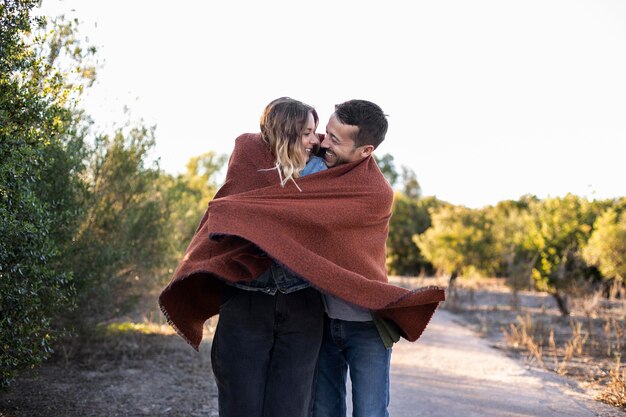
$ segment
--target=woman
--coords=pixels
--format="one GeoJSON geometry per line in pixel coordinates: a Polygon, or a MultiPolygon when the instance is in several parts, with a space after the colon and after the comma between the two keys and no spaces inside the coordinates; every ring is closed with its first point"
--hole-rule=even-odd
{"type": "MultiPolygon", "coordinates": [[[[220,310],[219,322],[213,339],[211,355],[213,369],[218,388],[220,416],[256,416],[289,417],[306,416],[311,394],[312,383],[323,330],[323,305],[319,294],[309,283],[273,261],[270,267],[253,281],[228,283],[220,310]]],[[[290,181],[299,189],[296,178],[326,169],[322,159],[314,155],[320,144],[315,132],[319,118],[312,107],[291,98],[284,97],[273,101],[267,105],[261,118],[261,138],[252,136],[246,140],[263,141],[275,165],[262,170],[256,175],[277,175],[276,179],[284,188],[290,181]]],[[[238,161],[230,161],[229,169],[238,166],[238,161]]],[[[245,159],[245,153],[236,153],[238,158],[245,159]]]]}

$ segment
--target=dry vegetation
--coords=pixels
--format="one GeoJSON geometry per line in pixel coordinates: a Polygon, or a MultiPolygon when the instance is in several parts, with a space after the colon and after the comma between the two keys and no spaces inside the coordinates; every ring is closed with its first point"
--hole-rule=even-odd
{"type": "MultiPolygon", "coordinates": [[[[575,379],[601,401],[626,409],[626,368],[623,363],[626,341],[626,302],[625,298],[608,300],[598,294],[582,299],[570,299],[572,314],[568,317],[561,316],[552,297],[545,293],[521,291],[514,295],[500,279],[485,279],[469,281],[458,279],[454,293],[450,294],[443,307],[466,318],[483,335],[493,341],[495,346],[513,355],[525,357],[530,365],[538,366],[575,379]]],[[[399,284],[416,285],[405,279],[396,279],[399,284]]],[[[432,279],[419,279],[430,284],[432,279]]],[[[446,285],[445,281],[439,280],[438,285],[446,285]]]]}

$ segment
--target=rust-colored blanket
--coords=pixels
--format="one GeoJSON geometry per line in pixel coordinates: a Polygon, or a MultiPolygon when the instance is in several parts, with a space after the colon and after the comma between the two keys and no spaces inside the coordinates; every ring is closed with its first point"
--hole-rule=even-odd
{"type": "Polygon", "coordinates": [[[224,281],[234,282],[252,280],[269,267],[272,261],[263,252],[278,262],[311,282],[314,287],[362,307],[372,310],[396,323],[407,340],[418,340],[438,305],[445,297],[442,288],[428,287],[410,291],[387,283],[385,259],[388,228],[393,192],[372,157],[297,179],[297,186],[291,182],[282,188],[269,149],[258,134],[245,134],[237,138],[229,163],[226,181],[210,204],[172,280],[159,297],[161,308],[176,331],[197,349],[201,341],[203,325],[208,318],[218,313],[224,281]]]}

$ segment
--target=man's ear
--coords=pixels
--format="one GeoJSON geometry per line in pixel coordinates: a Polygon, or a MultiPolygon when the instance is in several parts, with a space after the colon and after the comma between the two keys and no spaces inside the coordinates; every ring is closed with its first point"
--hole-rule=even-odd
{"type": "Polygon", "coordinates": [[[361,157],[364,158],[370,156],[374,150],[374,146],[372,145],[365,145],[361,148],[360,153],[361,157]]]}

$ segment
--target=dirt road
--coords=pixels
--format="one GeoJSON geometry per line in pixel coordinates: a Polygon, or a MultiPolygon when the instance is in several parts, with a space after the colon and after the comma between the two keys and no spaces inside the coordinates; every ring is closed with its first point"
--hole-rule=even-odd
{"type": "Polygon", "coordinates": [[[400,342],[395,346],[392,357],[390,417],[448,417],[452,416],[467,417],[523,417],[531,416],[554,417],[591,417],[598,416],[625,417],[625,413],[614,407],[595,401],[579,389],[576,383],[549,372],[529,368],[519,361],[508,357],[502,352],[490,346],[488,341],[477,336],[457,317],[444,310],[438,310],[424,334],[417,343],[400,342]]]}

